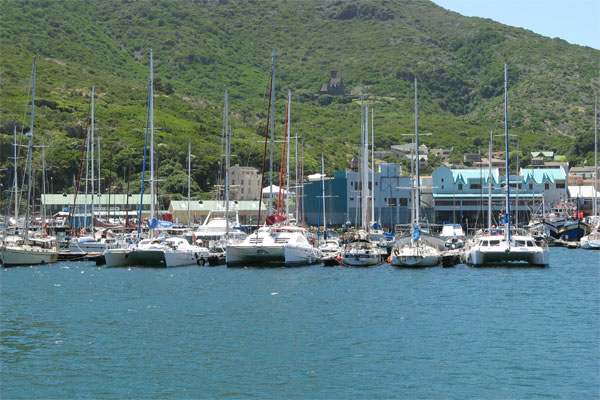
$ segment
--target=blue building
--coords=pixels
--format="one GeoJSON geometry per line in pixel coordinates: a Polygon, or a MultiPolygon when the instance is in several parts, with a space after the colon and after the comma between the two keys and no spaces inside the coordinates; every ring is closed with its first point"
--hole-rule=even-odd
{"type": "MultiPolygon", "coordinates": [[[[374,212],[375,220],[385,227],[390,228],[397,224],[410,223],[410,177],[400,176],[399,164],[383,163],[378,165],[380,170],[374,174],[374,186],[371,180],[371,171],[369,171],[369,190],[375,194],[375,208],[374,212]]],[[[361,192],[362,188],[359,171],[340,171],[334,173],[333,178],[325,177],[325,212],[328,226],[341,226],[347,222],[354,226],[359,226],[361,219],[361,192]]],[[[304,183],[304,216],[306,223],[313,225],[322,224],[322,186],[321,179],[304,183]]]]}

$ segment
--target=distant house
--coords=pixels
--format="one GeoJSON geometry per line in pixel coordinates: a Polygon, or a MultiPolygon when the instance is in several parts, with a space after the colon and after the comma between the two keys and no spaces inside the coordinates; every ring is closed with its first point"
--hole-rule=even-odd
{"type": "Polygon", "coordinates": [[[337,71],[333,70],[330,73],[330,78],[328,83],[322,85],[320,89],[318,94],[321,95],[326,94],[330,95],[341,96],[345,95],[345,85],[342,78],[337,76],[337,71]]]}
{"type": "Polygon", "coordinates": [[[530,152],[531,157],[534,158],[542,158],[546,161],[553,161],[554,159],[554,152],[550,151],[533,151],[535,152],[530,152]]]}
{"type": "Polygon", "coordinates": [[[463,157],[465,163],[466,162],[481,162],[481,155],[477,153],[465,153],[463,157]]]}

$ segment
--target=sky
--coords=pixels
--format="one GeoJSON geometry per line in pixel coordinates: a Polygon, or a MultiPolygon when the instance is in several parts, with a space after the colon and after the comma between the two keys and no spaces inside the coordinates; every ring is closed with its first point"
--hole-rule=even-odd
{"type": "Polygon", "coordinates": [[[468,16],[474,16],[491,19],[504,24],[516,27],[521,27],[551,38],[558,37],[570,43],[600,49],[600,0],[432,0],[433,2],[446,9],[468,16]]]}

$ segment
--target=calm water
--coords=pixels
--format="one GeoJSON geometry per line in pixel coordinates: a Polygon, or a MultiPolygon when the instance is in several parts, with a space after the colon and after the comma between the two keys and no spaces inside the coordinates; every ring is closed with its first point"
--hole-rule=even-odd
{"type": "Polygon", "coordinates": [[[237,269],[198,267],[168,269],[108,269],[88,263],[64,263],[32,268],[0,269],[1,299],[1,398],[298,398],[503,398],[563,398],[592,399],[600,397],[600,252],[552,248],[550,269],[504,268],[474,269],[463,266],[447,269],[400,270],[387,265],[369,269],[310,267],[291,269],[237,269]]]}

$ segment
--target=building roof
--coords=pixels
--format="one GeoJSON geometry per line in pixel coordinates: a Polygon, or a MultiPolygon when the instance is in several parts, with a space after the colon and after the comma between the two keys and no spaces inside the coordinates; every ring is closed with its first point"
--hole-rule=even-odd
{"type": "Polygon", "coordinates": [[[554,156],[554,152],[550,151],[534,151],[529,154],[533,157],[540,157],[540,156],[553,158],[554,156]]]}
{"type": "Polygon", "coordinates": [[[529,183],[532,179],[535,184],[541,184],[546,182],[555,183],[556,180],[565,180],[566,176],[565,172],[563,168],[538,168],[534,169],[528,168],[522,168],[521,171],[522,176],[525,183],[529,183]]]}
{"type": "MultiPolygon", "coordinates": [[[[128,200],[126,194],[111,194],[105,193],[100,195],[96,195],[93,202],[97,205],[108,205],[109,201],[111,205],[139,204],[140,198],[140,194],[131,194],[128,200]]],[[[54,205],[73,205],[74,199],[74,194],[47,194],[42,196],[42,203],[49,206],[54,205]]],[[[91,204],[92,201],[91,194],[88,195],[79,193],[77,196],[77,200],[76,205],[91,204]]],[[[143,194],[142,204],[149,205],[151,202],[151,194],[143,194]]]]}
{"type": "MultiPolygon", "coordinates": [[[[269,195],[270,191],[271,191],[273,195],[278,195],[280,190],[280,187],[276,185],[271,185],[273,186],[268,186],[263,188],[262,191],[263,196],[268,195],[269,195]]],[[[282,187],[281,190],[282,195],[286,195],[286,190],[282,187]]],[[[290,191],[289,194],[293,196],[295,193],[290,191]]]]}
{"type": "MultiPolygon", "coordinates": [[[[569,186],[568,190],[569,192],[569,196],[572,198],[580,197],[581,198],[590,198],[590,199],[594,197],[594,188],[591,184],[590,186],[569,186]]],[[[596,194],[597,198],[600,198],[600,192],[596,191],[596,194]]]]}
{"type": "MultiPolygon", "coordinates": [[[[194,200],[189,202],[190,207],[190,211],[225,211],[225,201],[207,200],[194,200]]],[[[253,201],[247,200],[237,200],[235,201],[230,201],[229,209],[233,211],[257,211],[260,203],[261,205],[261,209],[266,210],[265,204],[257,200],[253,201]]],[[[188,211],[188,200],[174,201],[171,201],[169,209],[173,211],[188,211]]]]}
{"type": "MultiPolygon", "coordinates": [[[[453,176],[454,182],[456,184],[461,183],[466,184],[470,181],[478,181],[483,180],[483,182],[487,182],[488,176],[488,170],[481,168],[471,169],[450,169],[453,176]]],[[[499,183],[499,172],[498,168],[492,168],[492,179],[494,183],[499,183]]]]}

